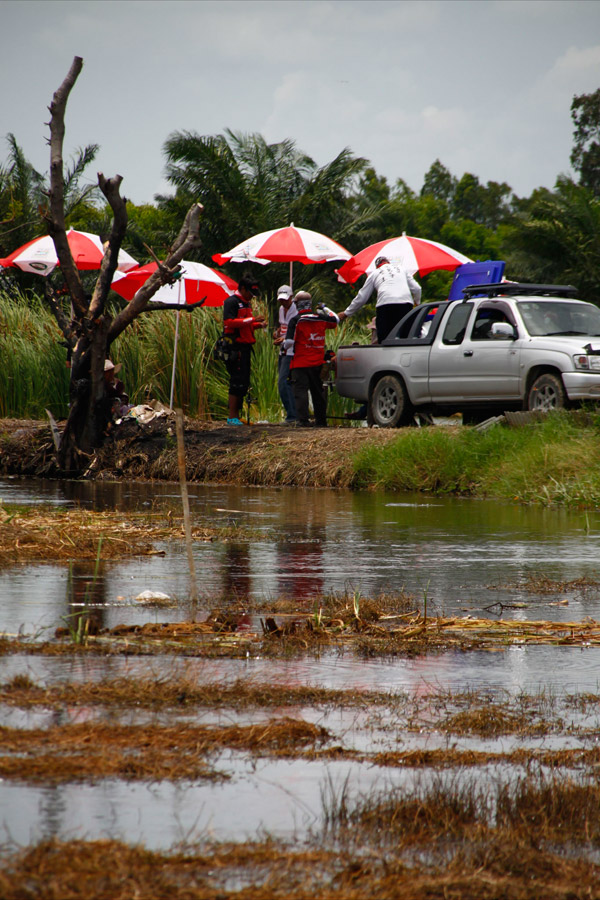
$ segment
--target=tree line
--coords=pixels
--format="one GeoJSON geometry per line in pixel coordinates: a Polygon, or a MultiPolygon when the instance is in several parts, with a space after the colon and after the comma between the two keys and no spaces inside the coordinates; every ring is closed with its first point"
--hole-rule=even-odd
{"type": "MultiPolygon", "coordinates": [[[[252,234],[293,223],[330,235],[353,253],[375,241],[404,232],[445,243],[474,259],[504,259],[510,279],[533,282],[574,283],[583,298],[600,303],[600,90],[574,97],[570,108],[574,127],[571,161],[578,180],[559,174],[553,189],[538,187],[527,197],[518,197],[506,182],[481,182],[473,172],[457,177],[437,158],[431,165],[418,192],[412,190],[400,176],[392,185],[366,160],[345,147],[330,163],[320,167],[289,139],[271,145],[259,134],[242,134],[228,130],[216,137],[175,131],[164,144],[166,178],[174,192],[154,197],[154,202],[138,205],[127,202],[128,226],[123,246],[143,263],[150,258],[148,247],[159,258],[166,256],[192,203],[199,202],[205,207],[200,224],[201,247],[189,256],[210,265],[212,254],[225,250],[252,234]]],[[[48,178],[36,170],[27,159],[14,134],[7,135],[7,159],[0,167],[0,257],[43,232],[39,211],[47,202],[48,178]]],[[[93,144],[77,151],[65,169],[65,214],[67,226],[104,235],[109,233],[112,211],[87,173],[100,148],[93,144]]],[[[332,267],[296,267],[295,285],[310,288],[316,296],[347,302],[348,288],[339,285],[332,267]]],[[[424,278],[424,298],[435,299],[445,296],[451,276],[438,272],[424,278]]],[[[279,282],[285,280],[279,266],[259,269],[266,296],[273,295],[279,282]]],[[[39,286],[39,278],[16,274],[22,286],[39,286]]],[[[232,277],[240,277],[241,266],[230,266],[232,277]]]]}

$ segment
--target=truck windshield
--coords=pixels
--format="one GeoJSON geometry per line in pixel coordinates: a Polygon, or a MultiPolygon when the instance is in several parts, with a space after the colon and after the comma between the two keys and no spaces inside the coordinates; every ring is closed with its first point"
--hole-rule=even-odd
{"type": "Polygon", "coordinates": [[[600,309],[592,304],[578,301],[551,301],[519,300],[517,304],[527,330],[531,336],[571,335],[600,336],[600,309]]]}

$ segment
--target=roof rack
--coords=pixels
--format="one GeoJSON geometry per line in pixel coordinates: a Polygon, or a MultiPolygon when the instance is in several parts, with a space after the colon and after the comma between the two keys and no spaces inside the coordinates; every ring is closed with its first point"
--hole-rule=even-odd
{"type": "Polygon", "coordinates": [[[574,286],[568,285],[534,284],[510,282],[470,285],[462,289],[466,300],[474,295],[487,295],[488,297],[522,295],[532,296],[563,297],[574,297],[578,296],[578,291],[574,286]]]}

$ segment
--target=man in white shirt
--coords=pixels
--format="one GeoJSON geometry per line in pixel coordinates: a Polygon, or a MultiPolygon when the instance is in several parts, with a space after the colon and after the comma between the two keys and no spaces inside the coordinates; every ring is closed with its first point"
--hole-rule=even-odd
{"type": "Polygon", "coordinates": [[[412,276],[405,272],[399,264],[391,263],[385,256],[379,256],[375,262],[376,270],[369,275],[363,286],[347,308],[339,314],[340,322],[354,314],[366,304],[375,289],[377,293],[376,310],[376,322],[377,340],[380,344],[395,326],[421,300],[421,287],[412,276]]]}
{"type": "Polygon", "coordinates": [[[293,389],[289,379],[290,365],[293,354],[293,346],[286,351],[283,346],[283,342],[286,336],[289,321],[299,313],[293,300],[293,293],[290,285],[283,285],[278,289],[277,298],[279,305],[279,326],[275,333],[273,343],[278,346],[280,351],[278,361],[278,390],[286,415],[285,424],[295,424],[297,419],[296,409],[293,389]]]}

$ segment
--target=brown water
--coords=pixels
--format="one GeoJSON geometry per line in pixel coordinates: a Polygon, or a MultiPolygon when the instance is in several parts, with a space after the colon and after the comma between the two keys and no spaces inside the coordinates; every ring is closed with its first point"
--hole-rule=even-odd
{"type": "MultiPolygon", "coordinates": [[[[199,591],[208,609],[213,600],[248,599],[294,595],[311,610],[313,596],[330,591],[359,590],[365,595],[405,589],[421,603],[426,595],[431,614],[495,615],[501,603],[511,604],[510,617],[567,620],[600,617],[600,595],[597,590],[534,598],[518,586],[533,574],[567,582],[583,576],[600,581],[600,514],[548,510],[484,502],[406,495],[303,490],[248,489],[189,485],[190,503],[195,523],[248,525],[265,539],[229,544],[197,544],[194,549],[199,591]],[[569,601],[568,606],[554,606],[558,599],[569,601]]],[[[70,785],[54,788],[0,783],[0,820],[6,837],[24,845],[44,837],[116,837],[154,847],[169,847],[178,840],[206,837],[240,840],[267,831],[280,837],[301,836],[320,822],[324,795],[347,782],[355,793],[383,783],[396,784],[417,777],[414,773],[373,768],[346,761],[256,761],[228,752],[216,761],[232,778],[224,784],[133,784],[108,780],[95,785],[70,785]]],[[[187,661],[184,670],[199,681],[246,679],[425,694],[438,690],[486,689],[493,693],[600,691],[600,654],[597,648],[512,647],[504,652],[449,653],[412,659],[364,660],[336,654],[290,661],[258,659],[187,661]]],[[[92,566],[75,563],[71,569],[54,565],[19,566],[0,572],[0,631],[34,633],[43,637],[89,600],[101,625],[187,618],[188,574],[185,548],[168,544],[165,557],[103,564],[92,589],[92,566]],[[177,602],[172,610],[140,608],[133,598],[147,589],[166,593],[177,602]]],[[[180,498],[175,485],[56,483],[9,481],[0,483],[3,502],[79,504],[98,509],[144,509],[180,498]]],[[[0,681],[25,672],[37,682],[89,680],[125,675],[170,676],[182,665],[177,659],[50,659],[23,655],[0,658],[0,681]]],[[[325,723],[345,746],[436,746],[445,739],[431,731],[419,736],[407,734],[399,725],[389,730],[357,712],[295,710],[290,714],[325,723]]],[[[51,713],[27,714],[0,708],[0,723],[22,728],[52,721],[51,713]]],[[[200,721],[217,714],[202,711],[195,718],[200,721]]]]}

